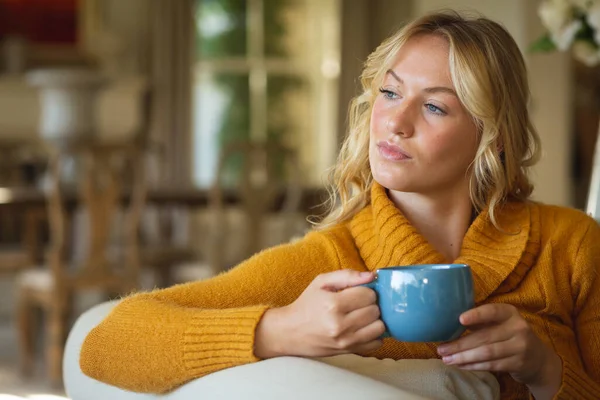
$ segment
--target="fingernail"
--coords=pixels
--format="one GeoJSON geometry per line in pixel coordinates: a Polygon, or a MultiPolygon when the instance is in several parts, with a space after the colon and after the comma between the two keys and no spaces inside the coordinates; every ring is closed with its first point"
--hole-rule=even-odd
{"type": "Polygon", "coordinates": [[[446,347],[438,347],[437,352],[438,350],[438,354],[443,356],[444,355],[448,353],[448,348],[446,347]]]}
{"type": "Polygon", "coordinates": [[[361,272],[360,275],[362,277],[367,277],[372,275],[372,272],[361,272]]]}
{"type": "Polygon", "coordinates": [[[448,364],[452,363],[453,359],[453,356],[451,355],[447,356],[444,356],[442,359],[442,360],[444,363],[448,364]]]}

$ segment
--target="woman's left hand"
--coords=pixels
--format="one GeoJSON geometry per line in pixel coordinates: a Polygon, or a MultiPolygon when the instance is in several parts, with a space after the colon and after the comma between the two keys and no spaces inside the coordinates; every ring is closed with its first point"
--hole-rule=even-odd
{"type": "Polygon", "coordinates": [[[507,372],[518,382],[531,386],[545,386],[557,378],[560,384],[562,363],[557,354],[543,343],[533,332],[531,328],[514,306],[506,304],[486,304],[467,311],[460,316],[460,322],[471,330],[470,333],[452,342],[446,343],[438,347],[438,352],[443,358],[444,363],[468,370],[498,371],[507,372]]]}

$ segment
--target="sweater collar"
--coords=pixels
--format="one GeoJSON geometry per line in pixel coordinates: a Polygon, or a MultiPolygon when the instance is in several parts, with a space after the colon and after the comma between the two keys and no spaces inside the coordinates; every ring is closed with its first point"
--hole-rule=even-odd
{"type": "MultiPolygon", "coordinates": [[[[519,284],[535,261],[540,245],[539,211],[534,203],[508,202],[497,213],[497,221],[503,231],[496,229],[491,222],[487,210],[480,213],[469,228],[464,238],[459,257],[452,262],[468,264],[471,268],[474,281],[476,303],[482,302],[493,293],[504,293],[512,290],[519,284]]],[[[405,217],[389,198],[385,188],[375,182],[371,191],[371,204],[355,216],[350,223],[350,229],[362,257],[369,271],[389,266],[440,263],[448,262],[429,243],[405,217]]]]}

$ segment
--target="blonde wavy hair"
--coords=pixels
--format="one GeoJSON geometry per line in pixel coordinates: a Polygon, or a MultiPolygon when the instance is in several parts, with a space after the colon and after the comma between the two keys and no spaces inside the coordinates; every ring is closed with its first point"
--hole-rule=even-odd
{"type": "Polygon", "coordinates": [[[399,49],[413,37],[424,34],[437,35],[446,39],[449,45],[450,74],[460,101],[475,121],[480,137],[479,147],[470,169],[470,198],[476,213],[488,207],[492,223],[499,229],[495,216],[499,207],[507,200],[526,201],[534,189],[527,174],[529,168],[538,161],[540,152],[540,139],[529,117],[528,106],[530,96],[525,63],[518,47],[511,35],[500,24],[483,17],[467,17],[453,11],[443,11],[426,15],[408,24],[383,42],[367,59],[361,77],[362,93],[352,100],[349,111],[349,128],[336,163],[329,176],[329,211],[323,220],[315,224],[316,229],[323,229],[349,220],[370,202],[370,192],[373,182],[368,156],[371,110],[386,71],[391,68],[399,49]]]}

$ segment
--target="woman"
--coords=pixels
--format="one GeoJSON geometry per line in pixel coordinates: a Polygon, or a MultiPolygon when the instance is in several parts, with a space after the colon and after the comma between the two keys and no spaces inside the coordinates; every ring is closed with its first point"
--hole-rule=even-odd
{"type": "Polygon", "coordinates": [[[536,399],[563,398],[600,398],[600,340],[595,334],[600,328],[599,229],[595,221],[578,211],[530,202],[532,187],[526,171],[539,158],[538,138],[528,114],[529,93],[524,62],[515,41],[500,25],[484,18],[466,19],[454,13],[435,13],[416,20],[382,43],[368,59],[362,75],[363,92],[352,102],[349,133],[341,151],[333,179],[340,202],[319,227],[299,242],[265,250],[228,272],[212,279],[128,297],[85,339],[80,361],[83,371],[94,378],[137,391],[163,391],[218,370],[281,355],[323,357],[351,353],[394,359],[440,359],[461,369],[497,372],[503,398],[526,398],[531,392],[536,399]],[[477,307],[461,315],[461,321],[470,332],[452,343],[404,343],[379,337],[384,331],[374,293],[361,285],[374,279],[373,271],[387,266],[448,262],[470,264],[474,277],[477,307]]]}

